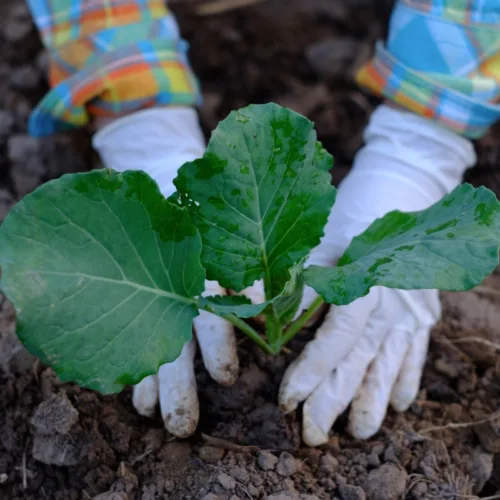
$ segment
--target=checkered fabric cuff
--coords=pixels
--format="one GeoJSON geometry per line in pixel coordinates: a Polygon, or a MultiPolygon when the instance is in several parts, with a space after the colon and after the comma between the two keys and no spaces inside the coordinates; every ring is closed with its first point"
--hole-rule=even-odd
{"type": "Polygon", "coordinates": [[[44,42],[50,52],[50,69],[49,78],[52,89],[39,104],[30,117],[29,130],[32,135],[41,136],[84,125],[88,122],[91,115],[112,117],[156,105],[194,105],[200,103],[200,92],[187,58],[187,43],[181,39],[175,18],[166,8],[163,0],[27,0],[44,42]]]}
{"type": "Polygon", "coordinates": [[[392,15],[387,46],[378,42],[374,59],[360,69],[357,75],[357,82],[379,96],[385,96],[406,109],[433,120],[450,129],[469,138],[480,138],[494,122],[500,119],[500,0],[398,0],[392,15]]]}

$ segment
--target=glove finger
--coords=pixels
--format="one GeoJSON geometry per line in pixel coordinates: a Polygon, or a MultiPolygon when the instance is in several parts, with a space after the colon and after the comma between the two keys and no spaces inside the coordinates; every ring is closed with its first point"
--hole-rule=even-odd
{"type": "Polygon", "coordinates": [[[132,402],[138,413],[141,415],[152,418],[154,415],[156,410],[156,406],[158,402],[158,382],[157,375],[153,375],[145,378],[138,384],[133,387],[132,402]]]}
{"type": "Polygon", "coordinates": [[[369,368],[365,378],[353,401],[349,416],[348,432],[357,439],[368,439],[380,429],[387,410],[392,388],[395,382],[410,344],[413,333],[409,329],[396,328],[391,331],[385,339],[374,361],[369,368]]]}
{"type": "Polygon", "coordinates": [[[349,352],[363,332],[369,317],[378,302],[378,294],[376,288],[370,294],[346,306],[336,308],[332,307],[326,316],[324,322],[317,331],[315,339],[308,344],[300,356],[290,365],[285,373],[280,389],[279,398],[280,406],[284,412],[292,412],[300,402],[304,401],[321,382],[336,368],[349,352]]]}
{"type": "MultiPolygon", "coordinates": [[[[229,322],[215,315],[201,310],[200,313],[194,320],[194,326],[205,367],[213,379],[218,383],[225,386],[230,386],[236,381],[239,369],[236,340],[233,327],[229,322]]],[[[211,295],[226,295],[226,291],[216,281],[205,281],[205,289],[204,296],[211,295]]]]}
{"type": "Polygon", "coordinates": [[[402,367],[392,391],[391,398],[391,406],[398,412],[403,412],[407,410],[416,398],[419,390],[423,370],[426,360],[430,336],[431,327],[422,327],[417,330],[416,334],[403,362],[402,367]]]}
{"type": "Polygon", "coordinates": [[[260,304],[265,302],[265,294],[263,281],[257,281],[251,286],[246,288],[237,294],[239,295],[243,295],[250,299],[253,304],[260,304]]]}
{"type": "Polygon", "coordinates": [[[239,369],[236,340],[232,325],[224,319],[204,311],[200,311],[199,315],[194,321],[194,325],[204,364],[211,377],[218,383],[225,386],[230,386],[236,381],[239,369]]]}
{"type": "Polygon", "coordinates": [[[371,318],[363,336],[339,365],[337,369],[318,386],[305,402],[303,412],[303,441],[310,446],[317,446],[327,442],[329,432],[339,415],[343,413],[352,400],[361,384],[369,366],[375,357],[387,333],[387,327],[375,318],[371,318]]]}
{"type": "Polygon", "coordinates": [[[196,429],[199,418],[199,407],[194,370],[195,341],[191,341],[184,346],[180,356],[172,363],[162,365],[158,373],[160,407],[165,426],[170,433],[180,438],[185,438],[193,434],[196,429]]]}

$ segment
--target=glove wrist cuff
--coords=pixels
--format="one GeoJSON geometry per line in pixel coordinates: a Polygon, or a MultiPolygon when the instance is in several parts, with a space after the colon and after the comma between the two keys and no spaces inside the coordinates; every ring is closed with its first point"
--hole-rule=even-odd
{"type": "Polygon", "coordinates": [[[178,168],[187,161],[191,161],[203,155],[205,145],[203,135],[200,128],[195,110],[188,107],[165,107],[145,110],[140,111],[119,119],[104,127],[93,136],[93,146],[98,152],[105,166],[121,172],[128,170],[142,170],[149,174],[158,184],[164,196],[168,196],[174,192],[173,180],[176,176],[178,168]]]}
{"type": "Polygon", "coordinates": [[[418,187],[424,182],[428,191],[433,193],[434,202],[453,189],[461,182],[466,169],[474,165],[476,161],[476,155],[471,141],[427,119],[406,111],[383,105],[374,112],[364,135],[366,143],[355,162],[354,171],[379,172],[389,175],[399,176],[418,187]],[[383,156],[387,161],[370,162],[362,160],[364,156],[383,156]]]}

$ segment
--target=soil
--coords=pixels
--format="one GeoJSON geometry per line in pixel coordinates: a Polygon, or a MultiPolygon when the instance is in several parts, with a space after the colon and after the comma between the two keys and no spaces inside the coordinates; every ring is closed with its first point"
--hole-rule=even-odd
{"type": "MultiPolygon", "coordinates": [[[[234,388],[222,388],[210,380],[198,359],[197,373],[201,403],[201,420],[197,435],[186,441],[176,440],[163,429],[161,418],[145,419],[133,412],[130,389],[116,396],[104,396],[58,381],[50,369],[41,365],[21,348],[15,337],[15,313],[6,299],[0,297],[0,500],[149,500],[166,499],[243,500],[328,499],[343,500],[442,499],[483,498],[500,493],[500,418],[494,419],[500,407],[500,373],[498,349],[500,342],[500,271],[471,293],[443,294],[444,318],[435,328],[419,397],[406,414],[389,413],[380,432],[368,442],[353,440],[345,431],[345,416],[334,426],[329,443],[317,449],[306,448],[300,441],[300,413],[282,417],[276,404],[278,384],[285,368],[312,334],[306,331],[290,345],[290,353],[272,359],[242,338],[240,344],[241,374],[234,388]]],[[[385,35],[392,2],[377,0],[268,0],[257,5],[210,16],[197,14],[198,1],[171,1],[184,34],[191,43],[192,64],[203,83],[205,103],[201,111],[203,127],[207,132],[231,110],[251,102],[275,101],[298,110],[316,121],[319,137],[337,159],[333,174],[335,184],[345,175],[362,140],[362,130],[378,100],[358,90],[352,80],[354,68],[369,57],[375,40],[385,35]]],[[[10,0],[0,6],[0,222],[16,201],[45,181],[59,175],[100,166],[90,147],[88,130],[39,140],[27,137],[26,124],[30,111],[46,90],[47,55],[43,50],[23,1],[10,0]]],[[[496,129],[477,144],[478,166],[467,174],[470,182],[486,185],[499,193],[500,137],[496,129]]]]}

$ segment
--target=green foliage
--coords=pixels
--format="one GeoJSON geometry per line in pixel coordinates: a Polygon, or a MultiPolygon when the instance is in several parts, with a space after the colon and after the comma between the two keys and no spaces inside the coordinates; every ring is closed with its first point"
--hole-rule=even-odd
{"type": "Polygon", "coordinates": [[[466,290],[480,283],[497,266],[500,241],[500,205],[490,190],[463,185],[428,210],[407,214],[395,211],[374,222],[363,234],[355,238],[335,268],[304,266],[309,253],[319,242],[336,195],[328,174],[333,160],[317,141],[312,123],[304,117],[274,104],[252,106],[232,113],[215,129],[204,156],[181,167],[175,183],[178,192],[165,201],[154,181],[142,172],[118,173],[108,170],[65,176],[45,184],[15,206],[0,228],[0,264],[2,268],[2,289],[17,309],[19,336],[29,350],[55,369],[61,378],[108,394],[155,372],[162,363],[173,361],[191,336],[193,320],[200,308],[229,320],[268,352],[277,352],[300,328],[301,320],[289,326],[301,300],[304,283],[314,288],[327,303],[346,304],[364,295],[375,285],[406,289],[427,288],[466,290]],[[237,292],[261,279],[265,282],[266,302],[257,305],[240,296],[201,297],[206,276],[237,292]],[[266,339],[241,319],[263,314],[266,318],[266,339]]]}
{"type": "Polygon", "coordinates": [[[125,384],[136,383],[147,375],[155,373],[161,364],[175,360],[192,334],[192,320],[198,313],[194,297],[204,290],[205,270],[200,266],[201,240],[186,211],[165,201],[156,184],[143,172],[130,172],[120,174],[107,170],[66,176],[42,186],[14,207],[0,228],[0,260],[3,290],[17,309],[18,335],[29,350],[54,369],[62,379],[107,393],[119,391],[125,384]]]}
{"type": "Polygon", "coordinates": [[[304,272],[306,283],[317,291],[326,302],[341,305],[347,304],[367,294],[372,286],[380,285],[391,288],[406,289],[436,289],[452,291],[467,290],[479,284],[490,274],[497,264],[500,229],[500,206],[493,193],[484,187],[476,189],[465,183],[439,202],[425,210],[413,213],[392,212],[372,224],[364,233],[354,239],[335,268],[311,266],[304,272]]]}
{"type": "Polygon", "coordinates": [[[188,208],[203,240],[202,261],[209,279],[216,280],[223,286],[239,292],[260,279],[264,280],[267,300],[278,295],[290,279],[290,269],[318,245],[335,197],[328,172],[334,161],[317,142],[312,122],[297,114],[273,104],[262,106],[254,106],[232,112],[226,120],[222,121],[213,133],[203,158],[182,166],[175,181],[180,203],[188,208]]]}

